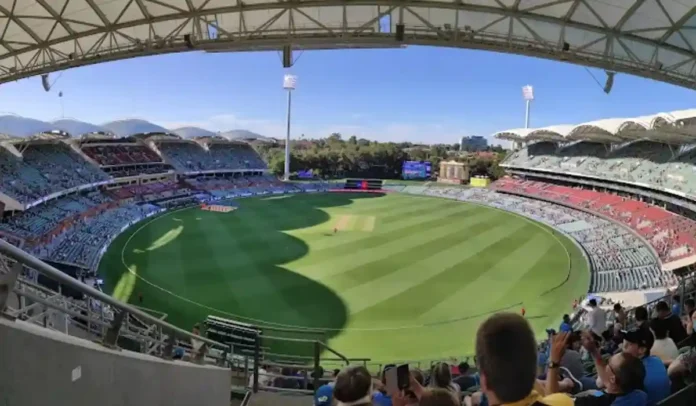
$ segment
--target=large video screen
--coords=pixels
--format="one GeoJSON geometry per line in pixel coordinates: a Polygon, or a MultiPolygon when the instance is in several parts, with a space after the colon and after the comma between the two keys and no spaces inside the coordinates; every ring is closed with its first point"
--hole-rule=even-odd
{"type": "Polygon", "coordinates": [[[402,179],[426,179],[430,178],[431,174],[431,163],[428,161],[404,161],[402,169],[402,179]]]}

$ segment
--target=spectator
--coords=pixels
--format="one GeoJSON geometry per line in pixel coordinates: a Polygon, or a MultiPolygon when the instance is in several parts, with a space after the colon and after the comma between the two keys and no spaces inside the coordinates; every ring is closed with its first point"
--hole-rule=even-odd
{"type": "Polygon", "coordinates": [[[462,403],[455,397],[451,391],[443,388],[433,388],[428,391],[425,391],[417,404],[419,406],[458,406],[462,403]]]}
{"type": "Polygon", "coordinates": [[[616,324],[617,324],[621,325],[620,326],[619,330],[627,327],[627,317],[625,311],[619,303],[616,303],[613,308],[614,310],[616,320],[616,324]]]}
{"type": "Polygon", "coordinates": [[[691,299],[686,299],[684,302],[685,312],[687,315],[691,315],[696,308],[696,304],[694,300],[694,299],[689,298],[691,299]]]}
{"type": "Polygon", "coordinates": [[[628,331],[624,331],[624,337],[623,352],[628,353],[641,360],[645,369],[644,389],[648,396],[648,405],[654,405],[669,396],[671,392],[671,388],[669,378],[665,366],[659,358],[651,355],[650,350],[652,347],[655,339],[653,334],[647,326],[628,331]]]}
{"type": "Polygon", "coordinates": [[[696,347],[691,347],[688,351],[680,355],[669,365],[668,372],[669,377],[675,380],[679,380],[688,376],[692,376],[696,375],[696,347]]]}
{"type": "Polygon", "coordinates": [[[647,324],[648,318],[648,313],[646,308],[642,306],[635,308],[634,313],[637,327],[641,327],[645,325],[646,322],[647,324]]]}
{"type": "MultiPolygon", "coordinates": [[[[643,381],[643,390],[647,395],[648,400],[647,405],[653,406],[670,395],[670,381],[665,368],[659,358],[650,355],[650,350],[654,341],[654,337],[651,331],[645,326],[629,331],[623,331],[624,337],[623,352],[641,360],[645,373],[643,381]]],[[[612,379],[615,379],[612,369],[615,364],[611,363],[607,366],[595,342],[590,334],[583,334],[583,345],[593,359],[595,364],[598,376],[598,386],[608,388],[611,384],[612,379]]]]}
{"type": "MultiPolygon", "coordinates": [[[[205,354],[207,350],[207,346],[205,342],[201,340],[198,340],[193,338],[191,339],[192,353],[192,357],[194,362],[198,363],[202,363],[204,359],[205,354]]],[[[192,329],[192,334],[196,336],[200,336],[200,324],[196,323],[192,329]]]]}
{"type": "Polygon", "coordinates": [[[564,314],[563,317],[562,323],[561,323],[559,328],[559,332],[570,332],[573,330],[572,328],[570,316],[568,314],[564,314]]]}
{"type": "Polygon", "coordinates": [[[380,390],[376,392],[373,397],[373,401],[376,406],[392,406],[391,394],[386,393],[386,375],[387,371],[397,366],[393,364],[389,364],[384,366],[382,373],[380,384],[380,390]]]}
{"type": "Polygon", "coordinates": [[[595,298],[589,300],[588,304],[590,308],[588,315],[588,322],[590,329],[596,336],[596,340],[599,341],[601,340],[602,334],[606,329],[606,313],[598,306],[595,298]]]}
{"type": "Polygon", "coordinates": [[[681,320],[677,315],[673,314],[667,303],[664,301],[659,301],[656,306],[656,310],[658,318],[664,320],[667,324],[668,332],[669,336],[675,343],[679,343],[688,337],[681,320]]]}
{"type": "Polygon", "coordinates": [[[454,397],[461,398],[461,391],[459,386],[453,382],[449,364],[443,362],[439,362],[432,367],[431,372],[429,386],[431,388],[439,388],[447,390],[451,392],[454,397]]]}
{"type": "Polygon", "coordinates": [[[673,340],[668,335],[668,328],[666,320],[660,319],[654,319],[651,323],[651,328],[655,337],[655,341],[651,349],[650,353],[654,356],[658,357],[663,363],[667,364],[676,359],[679,354],[678,349],[673,340]]]}
{"type": "Polygon", "coordinates": [[[459,369],[460,375],[452,380],[453,382],[458,385],[461,390],[466,390],[472,387],[478,386],[479,384],[477,375],[472,375],[469,373],[470,367],[467,362],[463,362],[459,364],[459,369]]]}
{"type": "Polygon", "coordinates": [[[674,295],[672,301],[672,314],[678,317],[682,316],[681,315],[681,299],[679,295],[674,295]]]}
{"type": "Polygon", "coordinates": [[[606,388],[602,391],[593,391],[584,395],[578,396],[575,400],[575,406],[643,406],[647,405],[647,394],[642,390],[645,377],[645,371],[644,367],[639,359],[627,353],[619,353],[610,358],[605,371],[607,378],[606,388]]]}
{"type": "Polygon", "coordinates": [[[336,378],[332,393],[337,406],[349,405],[354,406],[372,406],[372,393],[373,387],[372,382],[372,378],[366,368],[362,366],[349,366],[341,371],[336,378]]]}
{"type": "Polygon", "coordinates": [[[537,347],[533,333],[527,321],[519,315],[508,313],[499,313],[488,318],[479,328],[476,338],[476,353],[480,374],[482,392],[486,395],[489,403],[494,405],[509,404],[513,403],[517,406],[526,406],[541,403],[551,406],[558,405],[572,405],[572,399],[564,395],[554,395],[543,397],[535,390],[536,374],[537,347]]]}

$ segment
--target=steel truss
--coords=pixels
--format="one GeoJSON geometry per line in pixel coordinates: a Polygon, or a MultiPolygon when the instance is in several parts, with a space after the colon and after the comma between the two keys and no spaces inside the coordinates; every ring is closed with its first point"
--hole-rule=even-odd
{"type": "Polygon", "coordinates": [[[108,61],[148,55],[196,50],[223,51],[276,50],[288,44],[298,49],[372,47],[398,47],[404,45],[428,45],[487,50],[533,56],[619,71],[691,88],[696,86],[696,53],[696,9],[671,0],[465,0],[448,1],[404,0],[236,0],[127,0],[106,2],[98,0],[0,0],[0,83],[64,69],[108,61]],[[396,24],[404,24],[404,41],[396,41],[396,24]]]}

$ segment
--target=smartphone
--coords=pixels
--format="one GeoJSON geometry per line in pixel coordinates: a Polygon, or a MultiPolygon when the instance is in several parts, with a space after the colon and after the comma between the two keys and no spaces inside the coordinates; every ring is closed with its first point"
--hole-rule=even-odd
{"type": "Polygon", "coordinates": [[[398,377],[398,372],[396,366],[388,369],[384,372],[385,378],[385,382],[386,390],[388,394],[397,393],[399,392],[398,377]]]}
{"type": "Polygon", "coordinates": [[[410,373],[408,364],[404,364],[397,366],[396,370],[397,378],[397,385],[399,390],[407,390],[410,386],[410,373]]]}

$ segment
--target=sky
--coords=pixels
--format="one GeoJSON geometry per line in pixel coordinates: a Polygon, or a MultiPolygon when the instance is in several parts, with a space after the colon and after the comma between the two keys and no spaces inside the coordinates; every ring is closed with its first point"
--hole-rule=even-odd
{"type": "MultiPolygon", "coordinates": [[[[280,54],[275,52],[236,53],[213,53],[193,52],[140,58],[94,65],[52,74],[50,80],[55,82],[51,92],[45,92],[38,77],[0,85],[0,114],[10,113],[43,120],[53,120],[63,117],[58,91],[63,91],[64,117],[100,124],[112,120],[127,118],[142,118],[171,129],[183,126],[198,126],[214,131],[245,129],[267,136],[282,138],[285,134],[287,95],[282,88],[283,74],[290,72],[297,75],[297,88],[292,95],[292,137],[318,138],[339,131],[345,138],[352,135],[380,141],[405,141],[429,143],[456,143],[462,136],[475,135],[491,136],[495,132],[524,126],[524,104],[521,87],[528,84],[534,86],[535,99],[531,109],[531,128],[559,124],[574,124],[604,118],[637,116],[696,107],[696,91],[623,74],[617,74],[612,93],[606,96],[585,68],[577,65],[499,53],[445,48],[409,47],[404,49],[344,50],[296,52],[295,65],[288,70],[282,68],[280,54]]],[[[594,69],[592,73],[603,84],[604,72],[594,69]]]]}

